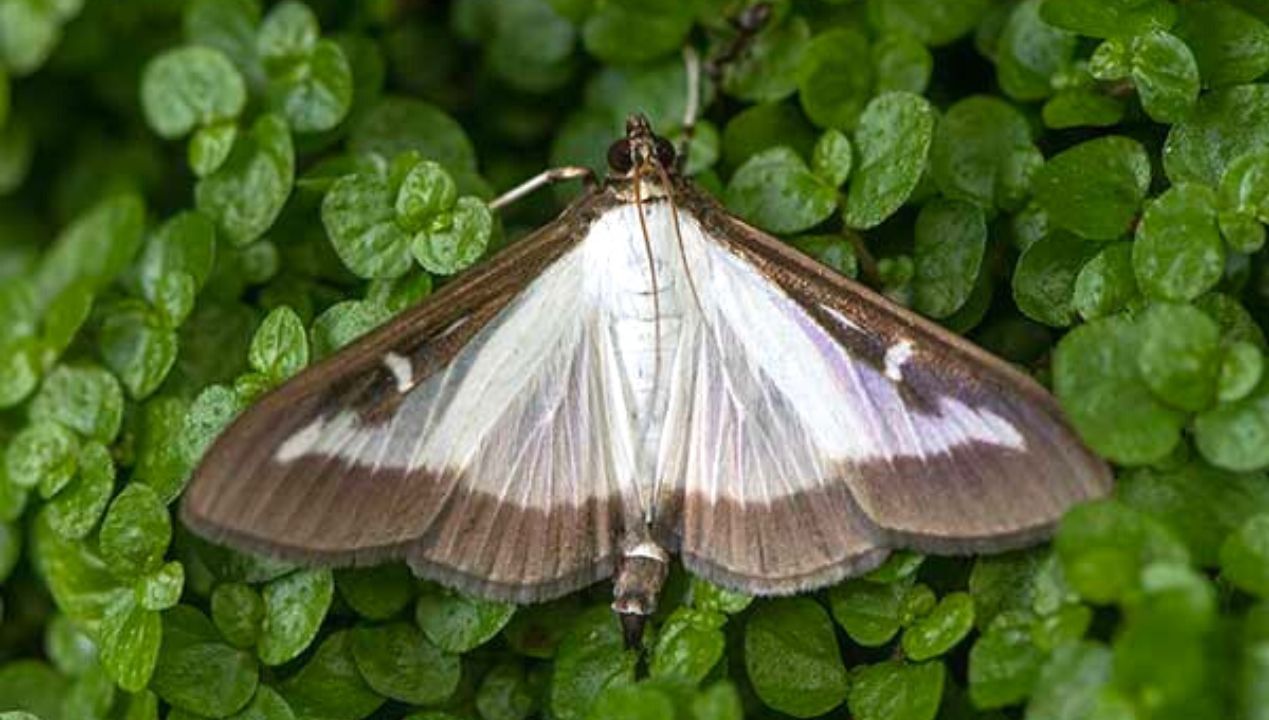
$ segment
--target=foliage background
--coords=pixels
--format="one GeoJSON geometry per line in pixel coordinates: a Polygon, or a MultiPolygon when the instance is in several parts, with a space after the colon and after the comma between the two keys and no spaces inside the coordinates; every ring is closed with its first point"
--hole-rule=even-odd
{"type": "Polygon", "coordinates": [[[1269,198],[1269,53],[1269,7],[1259,0],[782,0],[754,44],[708,93],[707,119],[694,140],[692,171],[736,212],[1027,368],[1052,385],[1083,437],[1120,469],[1116,498],[1071,511],[1052,547],[977,560],[899,556],[876,573],[803,598],[751,601],[675,573],[650,640],[649,680],[636,683],[602,586],[545,606],[518,609],[466,599],[414,580],[402,566],[353,571],[302,570],[212,547],[185,534],[171,511],[190,468],[219,427],[260,393],[429,293],[433,285],[550,217],[577,187],[542,192],[495,220],[480,201],[551,164],[598,161],[628,112],[642,110],[672,136],[684,109],[683,43],[712,55],[731,41],[736,0],[378,0],[261,6],[253,0],[0,0],[0,580],[0,718],[57,720],[230,717],[246,720],[621,718],[855,717],[861,719],[1269,718],[1269,375],[1263,371],[1269,284],[1264,244],[1269,198]]]}

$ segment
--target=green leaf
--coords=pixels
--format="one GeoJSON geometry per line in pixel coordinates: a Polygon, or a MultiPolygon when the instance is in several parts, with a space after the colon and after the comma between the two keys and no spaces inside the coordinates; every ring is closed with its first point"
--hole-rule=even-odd
{"type": "Polygon", "coordinates": [[[176,334],[158,314],[140,301],[122,301],[107,311],[98,336],[99,346],[104,362],[121,381],[133,399],[140,400],[154,393],[166,378],[176,360],[178,342],[176,334]]]}
{"type": "Polygon", "coordinates": [[[107,569],[105,563],[84,543],[62,538],[40,517],[35,524],[33,548],[36,562],[58,607],[80,627],[90,634],[95,635],[109,606],[121,596],[133,594],[132,588],[121,584],[107,569]]]}
{"type": "Polygon", "coordinates": [[[762,30],[753,41],[745,53],[723,69],[722,88],[728,95],[750,102],[774,102],[789,96],[798,89],[798,73],[803,54],[811,35],[807,19],[791,13],[784,21],[762,30]]]}
{"type": "Polygon", "coordinates": [[[725,640],[722,629],[726,621],[726,616],[718,612],[681,607],[673,612],[660,627],[651,655],[649,670],[651,677],[681,677],[699,684],[724,656],[725,640]]]}
{"type": "Polygon", "coordinates": [[[165,504],[175,499],[184,485],[188,468],[181,446],[182,434],[186,416],[187,404],[180,399],[171,397],[157,397],[146,403],[140,410],[140,419],[136,437],[136,456],[132,480],[146,484],[152,487],[165,504]]]}
{"type": "Polygon", "coordinates": [[[1179,20],[1173,30],[1192,51],[1205,85],[1211,87],[1220,87],[1251,82],[1269,71],[1269,26],[1255,17],[1226,2],[1183,4],[1178,6],[1179,20]]]}
{"type": "Polygon", "coordinates": [[[98,663],[98,649],[92,638],[64,614],[58,614],[50,619],[45,629],[44,651],[56,668],[65,675],[76,676],[83,674],[98,663]]]}
{"type": "Polygon", "coordinates": [[[308,344],[306,330],[298,315],[288,307],[282,306],[272,310],[259,327],[252,341],[249,354],[249,363],[253,369],[270,377],[277,382],[284,381],[298,372],[308,363],[308,344]]]}
{"type": "Polygon", "coordinates": [[[247,98],[245,82],[238,71],[224,54],[212,48],[191,45],[170,50],[157,56],[146,65],[141,82],[141,102],[148,123],[160,136],[171,139],[181,137],[197,128],[236,118],[243,109],[247,98]]]}
{"type": "Polygon", "coordinates": [[[324,198],[322,205],[322,220],[335,251],[348,269],[358,276],[366,278],[393,278],[404,274],[411,266],[410,237],[397,223],[393,203],[393,191],[386,178],[372,175],[357,174],[345,176],[336,181],[324,198]]]}
{"type": "Polygon", "coordinates": [[[853,716],[859,720],[934,720],[942,697],[946,671],[940,662],[906,664],[895,660],[859,667],[852,671],[852,684],[847,702],[853,716]]]}
{"type": "Polygon", "coordinates": [[[842,663],[830,618],[818,604],[807,598],[771,600],[758,605],[746,623],[744,646],[747,673],[757,695],[769,707],[795,717],[810,717],[823,714],[838,706],[846,699],[848,682],[846,670],[842,663]]]}
{"type": "Polygon", "coordinates": [[[1209,406],[1214,399],[1220,372],[1220,330],[1216,323],[1202,311],[1192,306],[1161,304],[1152,307],[1144,317],[1143,339],[1138,358],[1138,365],[1143,379],[1155,394],[1169,404],[1186,410],[1197,411],[1209,406]]]}
{"type": "Polygon", "coordinates": [[[461,673],[460,658],[437,648],[415,627],[405,622],[396,622],[386,625],[356,627],[351,632],[351,650],[359,671],[369,686],[379,693],[393,699],[418,705],[430,705],[444,702],[457,690],[461,673]]]}
{"type": "Polygon", "coordinates": [[[190,467],[196,465],[217,434],[243,409],[243,405],[235,393],[227,387],[212,385],[202,392],[190,407],[183,424],[180,445],[185,464],[190,467]]]}
{"type": "Polygon", "coordinates": [[[115,467],[109,451],[103,444],[91,442],[82,446],[79,452],[77,476],[51,499],[46,506],[45,516],[50,527],[61,536],[68,539],[82,539],[90,533],[104,513],[114,491],[115,467]]]}
{"type": "Polygon", "coordinates": [[[151,487],[141,484],[130,484],[115,497],[105,515],[100,533],[99,545],[102,556],[112,571],[123,578],[133,578],[158,568],[171,538],[171,520],[166,508],[151,487]]]}
{"type": "Polygon", "coordinates": [[[740,613],[752,603],[754,597],[721,587],[696,576],[692,576],[689,593],[690,603],[697,610],[717,612],[729,615],[734,615],[740,613]]]}
{"type": "Polygon", "coordinates": [[[407,567],[399,562],[360,568],[350,568],[335,571],[334,578],[340,597],[361,616],[375,620],[386,620],[398,614],[414,599],[415,580],[407,567]]]}
{"type": "Polygon", "coordinates": [[[878,93],[893,91],[904,91],[920,94],[924,93],[929,83],[933,67],[933,59],[928,49],[914,35],[903,32],[885,34],[877,40],[872,47],[871,52],[876,72],[876,89],[878,93]]]}
{"type": "Polygon", "coordinates": [[[813,150],[811,165],[813,173],[825,183],[834,187],[840,187],[849,176],[853,162],[853,152],[848,138],[842,132],[831,129],[821,135],[813,150]]]}
{"type": "Polygon", "coordinates": [[[990,3],[986,0],[964,0],[953,4],[936,0],[868,0],[868,16],[873,25],[883,31],[909,33],[927,45],[938,46],[947,44],[971,31],[988,10],[990,3]]]}
{"type": "Polygon", "coordinates": [[[308,6],[295,0],[287,0],[273,7],[260,24],[256,40],[256,53],[267,62],[286,61],[305,57],[314,52],[320,36],[320,30],[316,16],[308,6]]]}
{"type": "Polygon", "coordinates": [[[57,720],[69,681],[41,661],[29,659],[9,661],[0,667],[0,701],[7,707],[39,713],[34,715],[23,712],[9,713],[15,716],[4,720],[57,720]]]}
{"type": "MultiPolygon", "coordinates": [[[[737,167],[750,157],[764,150],[779,146],[787,146],[804,158],[812,153],[817,136],[797,108],[788,103],[770,103],[751,106],[741,111],[729,120],[723,130],[722,147],[724,165],[737,167]]],[[[605,127],[603,140],[608,141],[611,131],[605,127]]]]}
{"type": "Polygon", "coordinates": [[[1214,194],[1204,186],[1186,183],[1174,186],[1149,204],[1139,225],[1133,251],[1133,258],[1138,284],[1147,295],[1171,300],[1192,300],[1215,286],[1223,275],[1225,254],[1216,219],[1214,194]]]}
{"type": "Polygon", "coordinates": [[[26,399],[38,386],[40,379],[37,355],[37,346],[35,340],[25,340],[0,348],[0,408],[12,407],[26,399]]]}
{"type": "Polygon", "coordinates": [[[419,597],[415,610],[415,620],[431,642],[449,653],[465,653],[489,641],[505,626],[515,612],[515,605],[473,598],[430,584],[419,597]]]}
{"type": "Polygon", "coordinates": [[[1269,486],[1257,474],[1239,474],[1219,469],[1196,459],[1168,469],[1140,468],[1120,476],[1116,495],[1130,506],[1146,512],[1163,523],[1184,542],[1195,562],[1205,568],[1218,565],[1221,543],[1251,516],[1260,512],[1269,512],[1269,486]]]}
{"type": "Polygon", "coordinates": [[[187,163],[196,176],[200,178],[208,176],[223,166],[230,155],[237,139],[239,130],[236,122],[226,121],[199,128],[191,137],[187,149],[187,163]]]}
{"type": "Polygon", "coordinates": [[[968,673],[970,698],[975,706],[983,709],[1003,707],[1026,699],[1038,677],[1044,657],[1042,651],[1033,643],[1031,632],[1032,621],[1029,613],[1018,611],[1006,611],[996,616],[970,651],[968,673]]]}
{"type": "Polygon", "coordinates": [[[393,158],[408,150],[416,151],[420,157],[430,158],[457,175],[475,172],[476,158],[474,148],[460,125],[436,107],[419,100],[395,97],[388,97],[381,100],[358,118],[351,130],[348,147],[353,153],[364,154],[373,153],[385,158],[393,158]]]}
{"type": "Polygon", "coordinates": [[[1082,720],[1095,716],[1100,691],[1110,681],[1112,672],[1112,659],[1110,651],[1103,646],[1089,642],[1080,642],[1059,647],[1043,668],[1036,683],[1035,689],[1028,707],[1028,720],[1082,720]]]}
{"type": "Polygon", "coordinates": [[[414,166],[405,177],[397,192],[394,205],[397,220],[406,230],[415,231],[423,229],[427,223],[442,213],[451,211],[458,199],[457,186],[448,173],[437,162],[425,161],[414,166]]]}
{"type": "Polygon", "coordinates": [[[546,659],[553,658],[559,645],[579,613],[580,603],[577,595],[569,595],[559,600],[542,604],[528,605],[519,608],[502,633],[509,647],[517,653],[530,658],[546,659]]]}
{"type": "Polygon", "coordinates": [[[1046,98],[1053,92],[1054,77],[1068,68],[1072,61],[1078,38],[1074,35],[1044,21],[1041,16],[1041,8],[1047,9],[1052,0],[1024,0],[1015,6],[1006,21],[997,43],[996,56],[997,79],[1003,92],[1014,100],[1031,101],[1046,98]]]}
{"type": "Polygon", "coordinates": [[[1081,437],[1099,454],[1121,464],[1144,464],[1160,460],[1169,454],[1179,441],[1184,414],[1167,407],[1154,396],[1139,375],[1137,365],[1142,339],[1141,330],[1124,317],[1111,317],[1089,323],[1068,333],[1058,345],[1054,359],[1054,386],[1056,394],[1081,437]]]}
{"type": "Polygon", "coordinates": [[[1010,210],[1018,209],[1030,191],[1032,176],[1043,163],[1043,157],[1032,141],[1030,127],[1025,117],[1009,103],[987,96],[971,96],[951,106],[937,124],[930,156],[930,174],[947,197],[975,203],[986,209],[997,207],[1010,210]]]}
{"type": "Polygon", "coordinates": [[[769,231],[781,233],[793,233],[807,229],[827,219],[837,207],[837,194],[832,185],[822,180],[809,170],[803,160],[788,147],[775,147],[750,157],[733,175],[727,187],[727,203],[738,215],[769,231]]]}
{"type": "Polygon", "coordinates": [[[945,596],[932,611],[917,620],[905,629],[902,639],[902,648],[910,660],[921,661],[942,655],[961,642],[974,627],[974,604],[970,594],[962,592],[955,592],[945,596]]]}
{"type": "Polygon", "coordinates": [[[157,664],[162,638],[162,621],[158,612],[144,608],[131,595],[125,595],[111,605],[103,619],[100,631],[101,659],[102,666],[119,687],[130,692],[136,692],[146,687],[157,664]]]}
{"type": "Polygon", "coordinates": [[[979,207],[961,201],[937,199],[922,207],[916,222],[914,248],[913,306],[921,313],[934,318],[947,317],[961,308],[969,298],[980,272],[987,242],[987,226],[985,214],[979,207]]]}
{"type": "Polygon", "coordinates": [[[844,213],[845,224],[855,228],[870,228],[880,223],[896,211],[911,195],[924,171],[933,135],[935,116],[932,106],[922,97],[907,93],[886,93],[869,102],[860,118],[855,140],[860,162],[849,187],[844,213]]]}
{"type": "Polygon", "coordinates": [[[1203,457],[1216,466],[1237,471],[1248,471],[1269,467],[1269,377],[1263,375],[1259,386],[1248,395],[1236,401],[1221,404],[1198,415],[1195,422],[1196,445],[1203,457]]]}
{"type": "Polygon", "coordinates": [[[73,478],[77,465],[78,442],[73,433],[62,426],[52,422],[36,422],[24,428],[12,439],[6,451],[6,468],[9,481],[20,487],[28,488],[39,487],[42,495],[47,498],[52,496],[73,478]]]}
{"type": "Polygon", "coordinates": [[[1062,561],[1066,577],[1072,586],[1084,598],[1093,603],[1108,603],[1120,601],[1140,589],[1141,569],[1150,563],[1161,562],[1184,563],[1188,561],[1188,553],[1183,545],[1156,519],[1114,500],[1102,500],[1077,506],[1063,517],[1055,542],[1056,550],[1062,561]]]}
{"type": "Polygon", "coordinates": [[[853,641],[866,647],[876,647],[886,644],[898,633],[903,621],[904,600],[912,586],[911,577],[893,582],[879,583],[861,579],[853,579],[834,586],[829,590],[828,599],[833,618],[842,626],[853,641]]]}
{"type": "Polygon", "coordinates": [[[145,214],[145,207],[140,197],[126,192],[101,201],[79,216],[60,233],[52,248],[44,255],[35,276],[35,283],[40,299],[51,299],[76,283],[83,283],[90,292],[112,282],[132,260],[141,245],[145,214]]]}
{"type": "Polygon", "coordinates": [[[179,602],[185,581],[184,567],[180,561],[169,561],[141,579],[137,588],[138,599],[142,607],[151,610],[161,611],[173,607],[179,602]]]}
{"type": "Polygon", "coordinates": [[[1035,199],[1047,212],[1051,222],[1082,237],[1098,240],[1116,239],[1127,233],[1140,208],[1150,182],[1150,162],[1143,147],[1133,139],[1117,136],[1108,136],[1082,143],[1049,159],[1036,175],[1034,186],[1035,199]]]}
{"type": "Polygon", "coordinates": [[[63,365],[54,369],[46,378],[39,392],[32,402],[29,412],[32,420],[58,423],[88,437],[108,443],[118,434],[123,415],[123,394],[119,384],[109,372],[93,366],[74,367],[63,365]]]}
{"type": "Polygon", "coordinates": [[[1218,399],[1222,401],[1234,401],[1244,398],[1257,386],[1264,374],[1265,360],[1264,355],[1258,347],[1248,341],[1235,341],[1225,347],[1221,363],[1217,394],[1218,399]]]}
{"type": "Polygon", "coordinates": [[[321,718],[354,720],[367,717],[384,702],[384,698],[370,688],[360,674],[352,652],[353,631],[342,630],[333,633],[324,639],[316,652],[299,671],[282,682],[279,688],[286,701],[300,718],[321,718]]]}
{"type": "Polygon", "coordinates": [[[256,120],[249,132],[239,137],[229,157],[218,170],[197,182],[195,189],[196,205],[199,211],[214,219],[224,238],[233,246],[244,246],[261,237],[273,224],[290,194],[294,175],[294,152],[289,131],[283,119],[269,113],[256,120]]]}
{"type": "Polygon", "coordinates": [[[1046,127],[1054,129],[1063,129],[1088,126],[1097,127],[1108,127],[1118,124],[1123,118],[1125,111],[1125,102],[1116,96],[1105,94],[1097,87],[1076,86],[1060,90],[1047,101],[1042,110],[1042,117],[1046,127]]]}
{"type": "Polygon", "coordinates": [[[1018,260],[1012,280],[1013,297],[1020,310],[1029,317],[1050,326],[1063,327],[1072,324],[1076,318],[1075,297],[1077,279],[1081,271],[1099,252],[1099,245],[1059,231],[1036,240],[1024,250],[1018,260]]]}
{"type": "Polygon", "coordinates": [[[674,703],[669,694],[655,685],[610,685],[599,695],[588,716],[589,720],[654,720],[673,717],[675,713],[674,703]]]}
{"type": "Polygon", "coordinates": [[[1238,157],[1269,145],[1269,85],[1261,84],[1218,89],[1203,95],[1189,116],[1172,127],[1163,150],[1163,165],[1169,178],[1175,183],[1196,182],[1215,187],[1228,165],[1238,157]]]}
{"type": "Polygon", "coordinates": [[[1156,28],[1166,29],[1172,25],[1176,16],[1176,7],[1165,0],[1046,0],[1041,11],[1044,20],[1054,25],[1085,35],[1096,37],[1130,36],[1156,28]]]}
{"type": "Polygon", "coordinates": [[[355,340],[387,319],[382,307],[368,303],[359,301],[345,301],[332,305],[315,320],[311,331],[313,354],[318,358],[322,358],[355,340]]]}
{"type": "Polygon", "coordinates": [[[415,235],[410,246],[412,254],[422,267],[432,274],[450,275],[470,267],[484,254],[493,233],[493,217],[488,205],[473,195],[459,198],[452,212],[439,216],[433,226],[415,235]]]}
{"type": "Polygon", "coordinates": [[[1133,243],[1121,242],[1107,246],[1083,266],[1076,277],[1072,299],[1073,308],[1087,321],[1112,315],[1134,303],[1140,296],[1132,263],[1133,243]]]}
{"type": "Polygon", "coordinates": [[[255,646],[261,634],[266,610],[263,598],[255,589],[245,584],[232,582],[217,585],[212,593],[210,604],[213,622],[227,641],[234,646],[241,648],[251,648],[255,646]]]}
{"type": "Polygon", "coordinates": [[[591,607],[577,617],[559,645],[549,691],[550,712],[558,720],[586,720],[598,695],[607,687],[634,682],[637,659],[636,653],[625,649],[621,629],[611,609],[604,604],[591,607]]]}
{"type": "Polygon", "coordinates": [[[46,308],[43,320],[44,329],[42,340],[46,349],[45,357],[60,355],[69,347],[88,318],[93,307],[94,299],[89,282],[77,282],[67,287],[53,297],[46,308]]]}
{"type": "Polygon", "coordinates": [[[1158,122],[1174,123],[1184,118],[1193,107],[1198,97],[1200,87],[1199,68],[1193,55],[1185,42],[1173,35],[1160,30],[1154,30],[1135,36],[1132,45],[1131,75],[1144,109],[1151,118],[1158,122]]]}
{"type": "Polygon", "coordinates": [[[623,64],[646,62],[680,48],[693,24],[692,4],[664,0],[654,3],[641,3],[636,0],[612,0],[596,6],[596,10],[587,19],[582,27],[582,37],[586,50],[595,57],[606,63],[623,64]]]}
{"type": "Polygon", "coordinates": [[[338,126],[348,114],[353,101],[353,80],[352,69],[341,47],[332,40],[320,40],[312,50],[311,55],[272,75],[268,90],[270,109],[285,118],[292,129],[298,133],[312,133],[330,130],[338,126]]]}
{"type": "Polygon", "coordinates": [[[481,680],[475,699],[475,704],[481,718],[488,720],[525,720],[533,715],[537,707],[537,699],[534,687],[530,683],[521,664],[513,662],[503,662],[493,667],[481,680]]]}
{"type": "Polygon", "coordinates": [[[334,589],[333,578],[329,569],[315,570],[300,570],[269,582],[263,588],[264,613],[258,645],[258,655],[265,665],[279,665],[298,656],[315,638],[330,606],[334,589]]]}
{"type": "Polygon", "coordinates": [[[222,717],[232,714],[245,706],[256,691],[258,680],[257,662],[251,653],[235,649],[223,643],[211,622],[199,610],[187,605],[179,605],[162,614],[162,642],[150,687],[159,697],[174,707],[191,713],[222,717]]]}
{"type": "MultiPolygon", "coordinates": [[[[1219,197],[1222,207],[1253,217],[1261,222],[1269,222],[1269,150],[1258,150],[1239,156],[1230,163],[1221,177],[1219,188],[1219,197]]],[[[1263,242],[1263,230],[1261,236],[1263,242]]]]}
{"type": "Polygon", "coordinates": [[[800,104],[809,119],[818,126],[843,130],[854,129],[872,94],[874,80],[867,37],[855,29],[838,27],[817,35],[806,45],[802,52],[797,73],[800,104]]]}
{"type": "Polygon", "coordinates": [[[176,273],[184,273],[193,278],[196,287],[201,289],[211,274],[215,258],[215,226],[209,218],[196,211],[185,211],[172,217],[157,228],[147,242],[140,261],[138,272],[144,297],[152,303],[159,298],[162,280],[176,273]]]}

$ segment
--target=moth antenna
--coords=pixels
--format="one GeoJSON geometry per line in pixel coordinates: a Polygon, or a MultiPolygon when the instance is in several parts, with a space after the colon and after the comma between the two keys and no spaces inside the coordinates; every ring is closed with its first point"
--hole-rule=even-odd
{"type": "Polygon", "coordinates": [[[648,263],[654,314],[654,358],[652,383],[654,387],[660,382],[661,370],[661,321],[659,288],[652,245],[646,221],[646,215],[641,193],[642,169],[638,167],[635,171],[633,184],[636,208],[648,263]]]}
{"type": "Polygon", "coordinates": [[[594,188],[598,183],[594,171],[587,167],[577,166],[565,166],[557,168],[551,168],[534,176],[499,196],[488,204],[492,210],[499,210],[517,201],[543,187],[560,182],[581,178],[588,188],[594,188]]]}
{"type": "Polygon", "coordinates": [[[661,180],[665,186],[670,207],[675,235],[680,257],[693,299],[702,316],[705,316],[704,308],[693,277],[690,270],[680,225],[680,218],[673,188],[668,174],[662,166],[656,166],[661,180]]]}

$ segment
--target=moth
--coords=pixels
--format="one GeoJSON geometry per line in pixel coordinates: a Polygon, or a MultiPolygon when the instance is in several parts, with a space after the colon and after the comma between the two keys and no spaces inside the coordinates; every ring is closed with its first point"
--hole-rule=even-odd
{"type": "Polygon", "coordinates": [[[1033,379],[961,338],[809,259],[732,215],[676,168],[674,148],[636,115],[608,154],[610,171],[550,223],[444,287],[423,303],[288,382],[245,411],[210,447],[183,499],[183,519],[192,530],[217,542],[292,560],[340,567],[402,559],[420,576],[479,597],[522,603],[548,601],[610,577],[628,641],[636,643],[676,553],[689,571],[722,586],[755,595],[783,595],[815,589],[875,568],[896,548],[947,554],[1003,551],[1043,540],[1070,505],[1109,492],[1109,467],[1087,449],[1065,423],[1055,401],[1033,379]]]}

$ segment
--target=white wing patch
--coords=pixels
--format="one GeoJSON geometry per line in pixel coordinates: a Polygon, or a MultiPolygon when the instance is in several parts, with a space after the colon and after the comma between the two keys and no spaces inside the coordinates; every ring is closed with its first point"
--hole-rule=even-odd
{"type": "Polygon", "coordinates": [[[902,366],[913,356],[912,345],[910,341],[902,340],[890,346],[887,350],[884,357],[884,373],[886,377],[895,382],[902,382],[902,366]]]}
{"type": "MultiPolygon", "coordinates": [[[[908,340],[890,345],[880,369],[854,358],[773,281],[708,235],[692,215],[680,210],[678,235],[667,202],[645,204],[646,245],[635,206],[620,204],[596,220],[583,241],[553,264],[471,339],[446,368],[420,380],[407,357],[392,352],[382,359],[403,397],[392,416],[371,422],[346,409],[315,420],[280,444],[274,459],[286,463],[307,455],[335,456],[362,467],[462,473],[469,488],[528,508],[618,496],[649,513],[669,487],[709,488],[714,497],[775,500],[821,484],[838,463],[938,455],[970,441],[1022,450],[1025,441],[1008,419],[945,395],[917,413],[903,397],[904,374],[916,351],[908,340]],[[649,245],[658,282],[653,293],[647,253],[649,245]]],[[[832,310],[834,320],[859,332],[850,320],[832,310]]]]}
{"type": "Polygon", "coordinates": [[[408,358],[394,352],[389,352],[385,354],[383,362],[392,374],[396,383],[398,393],[405,393],[413,386],[413,376],[412,365],[408,358]]]}
{"type": "MultiPolygon", "coordinates": [[[[915,353],[910,341],[901,340],[888,347],[881,369],[855,358],[774,282],[709,236],[693,218],[683,216],[682,229],[690,271],[699,290],[704,311],[686,329],[672,378],[677,387],[667,419],[666,438],[681,438],[682,447],[666,445],[664,482],[708,490],[710,497],[771,501],[820,486],[839,463],[929,458],[971,442],[1017,450],[1025,449],[1025,440],[1013,423],[988,408],[971,406],[951,395],[939,396],[930,407],[915,409],[903,394],[904,368],[915,353]]],[[[859,329],[839,313],[833,313],[846,328],[859,329]]]]}

